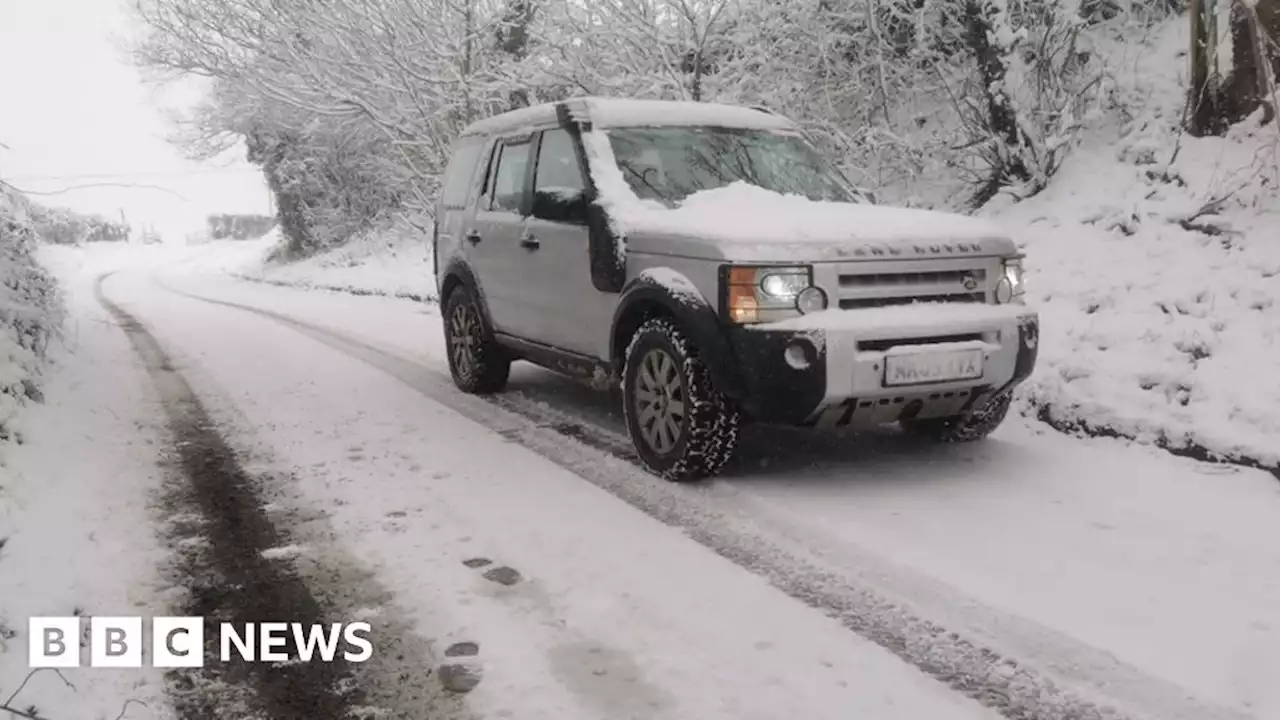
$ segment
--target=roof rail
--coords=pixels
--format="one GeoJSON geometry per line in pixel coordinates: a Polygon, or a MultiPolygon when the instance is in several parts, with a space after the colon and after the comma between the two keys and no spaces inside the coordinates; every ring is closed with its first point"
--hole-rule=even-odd
{"type": "Polygon", "coordinates": [[[772,115],[778,115],[773,110],[764,105],[754,105],[750,106],[750,110],[751,109],[772,115]]]}

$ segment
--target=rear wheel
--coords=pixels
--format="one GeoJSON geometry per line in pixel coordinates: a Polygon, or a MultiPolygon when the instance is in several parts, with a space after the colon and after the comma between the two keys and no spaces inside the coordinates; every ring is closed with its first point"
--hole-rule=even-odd
{"type": "Polygon", "coordinates": [[[737,445],[740,414],[732,402],[714,388],[705,365],[688,339],[671,319],[657,318],[645,322],[637,331],[627,351],[624,378],[624,410],[628,431],[642,461],[648,469],[669,480],[680,482],[692,481],[718,473],[733,455],[737,445]]]}
{"type": "Polygon", "coordinates": [[[1004,421],[1010,408],[1012,393],[1007,392],[987,402],[985,407],[966,418],[962,417],[933,418],[904,421],[901,424],[904,430],[910,433],[928,438],[937,442],[951,443],[979,441],[986,438],[1004,421]]]}
{"type": "Polygon", "coordinates": [[[498,392],[505,388],[509,376],[511,361],[504,349],[496,342],[472,291],[463,285],[450,292],[444,308],[443,321],[449,365],[453,380],[459,389],[471,394],[488,394],[498,392]]]}

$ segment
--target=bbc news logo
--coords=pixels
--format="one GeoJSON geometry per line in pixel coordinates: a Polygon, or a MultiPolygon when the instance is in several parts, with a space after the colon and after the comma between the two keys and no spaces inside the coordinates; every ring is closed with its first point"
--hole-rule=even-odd
{"type": "MultiPolygon", "coordinates": [[[[339,655],[348,662],[366,662],[372,655],[373,647],[367,636],[372,630],[366,622],[319,624],[267,622],[263,623],[218,623],[217,650],[221,662],[229,662],[236,657],[247,662],[334,662],[339,655]]],[[[202,617],[155,617],[151,621],[148,659],[152,667],[171,668],[203,667],[206,661],[205,622],[202,617]]],[[[89,621],[89,667],[142,668],[145,643],[143,617],[91,617],[89,621]]],[[[66,617],[32,617],[29,622],[29,667],[34,668],[68,668],[81,666],[82,616],[66,617]]]]}

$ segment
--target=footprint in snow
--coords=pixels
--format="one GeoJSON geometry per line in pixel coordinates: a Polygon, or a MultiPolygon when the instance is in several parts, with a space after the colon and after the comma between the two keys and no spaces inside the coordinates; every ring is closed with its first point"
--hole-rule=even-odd
{"type": "Polygon", "coordinates": [[[405,511],[392,511],[385,514],[385,518],[382,524],[384,531],[396,534],[406,532],[407,529],[406,524],[400,521],[408,516],[405,511]]]}
{"type": "Polygon", "coordinates": [[[518,583],[522,579],[520,573],[513,568],[502,566],[490,570],[484,573],[483,577],[487,580],[506,586],[512,586],[518,583]]]}
{"type": "Polygon", "coordinates": [[[443,664],[438,669],[437,674],[443,687],[448,691],[461,694],[468,693],[478,685],[482,677],[481,668],[469,665],[457,663],[443,664]]]}
{"type": "Polygon", "coordinates": [[[479,647],[478,643],[467,641],[454,643],[445,649],[444,656],[453,660],[438,667],[437,676],[445,689],[458,694],[468,693],[476,687],[482,678],[483,671],[478,659],[479,647]]]}
{"type": "MultiPolygon", "coordinates": [[[[517,570],[508,566],[498,566],[485,571],[482,576],[486,580],[506,586],[511,586],[520,582],[523,578],[517,570]]],[[[493,564],[492,559],[477,557],[462,561],[465,566],[472,569],[479,569],[493,564]]]]}
{"type": "Polygon", "coordinates": [[[474,642],[465,641],[451,644],[444,652],[444,657],[473,657],[478,655],[479,648],[478,644],[474,642]]]}

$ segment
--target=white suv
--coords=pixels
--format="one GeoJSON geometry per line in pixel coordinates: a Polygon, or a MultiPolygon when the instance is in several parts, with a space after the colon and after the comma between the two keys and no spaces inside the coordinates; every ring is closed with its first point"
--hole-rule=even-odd
{"type": "Polygon", "coordinates": [[[1022,258],[1011,239],[994,226],[966,216],[878,206],[827,163],[792,122],[766,110],[701,103],[585,98],[517,110],[472,124],[455,144],[436,215],[435,267],[453,378],[463,391],[488,394],[504,389],[511,362],[520,358],[607,388],[622,386],[627,427],[645,466],[670,480],[690,480],[717,473],[734,453],[742,420],[817,426],[899,424],[906,430],[944,441],[970,441],[986,437],[1007,415],[1012,389],[1031,374],[1037,358],[1038,315],[1023,302],[1022,258]]]}

